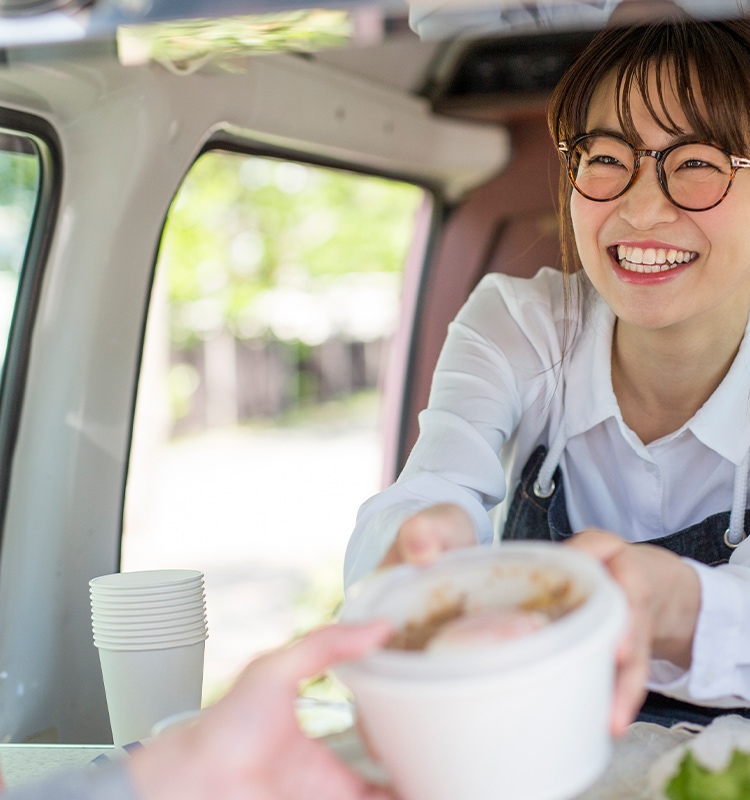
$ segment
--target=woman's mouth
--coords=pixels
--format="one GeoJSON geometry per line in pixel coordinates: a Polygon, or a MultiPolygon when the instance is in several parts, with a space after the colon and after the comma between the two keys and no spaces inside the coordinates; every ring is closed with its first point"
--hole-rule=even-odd
{"type": "Polygon", "coordinates": [[[630,246],[621,244],[612,249],[619,266],[626,271],[647,274],[665,272],[689,263],[698,257],[697,252],[670,248],[662,248],[630,246]]]}

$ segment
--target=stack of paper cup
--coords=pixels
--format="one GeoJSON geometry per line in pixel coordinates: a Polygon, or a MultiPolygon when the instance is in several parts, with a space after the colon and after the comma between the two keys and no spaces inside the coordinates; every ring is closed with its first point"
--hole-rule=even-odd
{"type": "Polygon", "coordinates": [[[93,638],[99,653],[114,744],[119,746],[147,738],[154,724],[170,715],[199,709],[201,704],[204,651],[207,628],[203,573],[193,570],[153,570],[106,575],[90,580],[93,638]]]}

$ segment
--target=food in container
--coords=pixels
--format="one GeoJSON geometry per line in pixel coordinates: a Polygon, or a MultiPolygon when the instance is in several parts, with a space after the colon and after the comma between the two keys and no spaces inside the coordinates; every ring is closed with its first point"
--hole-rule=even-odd
{"type": "Polygon", "coordinates": [[[626,604],[621,591],[598,562],[572,548],[545,542],[517,542],[452,551],[427,568],[399,566],[366,579],[349,598],[341,619],[355,621],[386,617],[397,630],[389,645],[360,660],[339,666],[335,671],[354,694],[363,731],[404,800],[564,800],[581,792],[603,772],[611,752],[609,721],[614,678],[614,651],[626,625],[626,604]]]}

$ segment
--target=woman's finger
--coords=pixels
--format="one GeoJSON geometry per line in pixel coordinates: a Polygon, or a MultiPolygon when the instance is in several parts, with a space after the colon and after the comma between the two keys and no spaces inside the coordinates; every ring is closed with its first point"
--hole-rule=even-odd
{"type": "Polygon", "coordinates": [[[648,636],[631,627],[621,642],[616,655],[617,670],[611,717],[611,727],[613,735],[620,736],[624,734],[640,709],[646,694],[645,684],[648,676],[648,636]]]}
{"type": "Polygon", "coordinates": [[[381,563],[384,567],[407,562],[421,567],[430,564],[442,553],[451,549],[476,544],[476,536],[473,523],[468,514],[460,507],[452,504],[438,504],[422,510],[406,519],[402,524],[396,539],[381,563]]]}
{"type": "Polygon", "coordinates": [[[570,539],[570,545],[587,553],[601,562],[624,592],[629,608],[629,621],[628,630],[619,643],[616,656],[617,670],[611,720],[612,731],[616,735],[622,735],[638,713],[646,694],[646,683],[648,678],[653,635],[653,591],[636,549],[612,533],[598,530],[588,530],[570,539]]]}

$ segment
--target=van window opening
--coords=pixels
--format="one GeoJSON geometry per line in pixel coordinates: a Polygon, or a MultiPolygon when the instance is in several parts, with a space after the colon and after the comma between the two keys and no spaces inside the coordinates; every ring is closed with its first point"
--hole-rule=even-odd
{"type": "Polygon", "coordinates": [[[224,692],[248,658],[333,618],[342,598],[342,558],[359,503],[380,487],[379,386],[390,339],[397,325],[403,266],[413,236],[415,215],[425,200],[425,190],[406,183],[281,160],[211,150],[194,164],[172,205],[163,236],[147,328],[126,497],[121,569],[128,570],[173,567],[199,568],[205,573],[209,638],[206,644],[204,703],[224,692]]]}
{"type": "Polygon", "coordinates": [[[38,195],[40,178],[40,159],[36,146],[29,137],[0,129],[0,365],[4,362],[13,315],[16,304],[21,271],[31,232],[38,195]]]}

